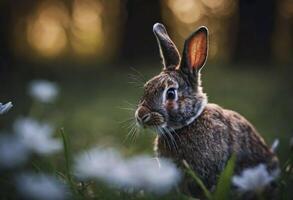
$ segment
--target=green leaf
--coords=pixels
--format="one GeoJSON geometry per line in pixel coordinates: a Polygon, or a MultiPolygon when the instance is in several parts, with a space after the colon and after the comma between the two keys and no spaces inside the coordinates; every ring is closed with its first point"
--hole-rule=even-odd
{"type": "Polygon", "coordinates": [[[229,199],[229,195],[231,188],[231,179],[233,175],[235,166],[236,156],[233,154],[230,159],[229,159],[225,168],[222,172],[219,178],[216,189],[215,193],[213,195],[214,199],[220,200],[224,200],[229,199]]]}

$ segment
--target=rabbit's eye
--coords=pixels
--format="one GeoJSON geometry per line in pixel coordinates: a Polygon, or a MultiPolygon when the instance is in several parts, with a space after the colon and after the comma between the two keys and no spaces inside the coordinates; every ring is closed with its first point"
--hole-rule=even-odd
{"type": "Polygon", "coordinates": [[[177,96],[175,88],[169,88],[166,93],[166,99],[168,100],[172,100],[176,99],[176,94],[177,96]]]}

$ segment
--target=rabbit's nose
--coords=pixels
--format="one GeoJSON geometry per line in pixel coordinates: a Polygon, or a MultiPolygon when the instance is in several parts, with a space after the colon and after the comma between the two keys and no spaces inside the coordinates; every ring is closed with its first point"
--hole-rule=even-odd
{"type": "Polygon", "coordinates": [[[150,120],[151,116],[149,109],[145,108],[147,107],[142,106],[138,108],[135,113],[135,116],[138,122],[138,123],[143,124],[147,123],[150,120]]]}

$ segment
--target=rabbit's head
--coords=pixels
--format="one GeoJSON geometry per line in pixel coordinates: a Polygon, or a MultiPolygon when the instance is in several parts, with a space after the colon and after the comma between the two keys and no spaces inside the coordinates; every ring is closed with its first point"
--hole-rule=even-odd
{"type": "Polygon", "coordinates": [[[200,70],[204,65],[207,57],[208,47],[208,31],[206,27],[201,27],[196,31],[185,41],[183,53],[181,58],[175,45],[168,35],[165,28],[162,24],[156,23],[153,28],[153,31],[156,37],[160,49],[160,53],[163,61],[163,67],[162,72],[145,83],[144,88],[144,93],[138,105],[138,107],[135,113],[135,117],[138,124],[144,127],[165,128],[177,129],[187,125],[194,121],[200,114],[207,103],[207,97],[202,91],[200,77],[200,70]]]}

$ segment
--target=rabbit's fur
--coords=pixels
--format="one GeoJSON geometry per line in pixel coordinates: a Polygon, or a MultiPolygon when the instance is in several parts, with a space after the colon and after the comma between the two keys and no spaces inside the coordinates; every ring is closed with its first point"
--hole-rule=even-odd
{"type": "MultiPolygon", "coordinates": [[[[181,60],[176,47],[169,37],[163,25],[158,23],[154,25],[154,32],[159,45],[164,67],[161,73],[147,82],[144,87],[144,93],[140,101],[135,114],[138,124],[144,127],[151,127],[156,129],[158,133],[155,143],[155,151],[159,157],[165,157],[170,158],[183,168],[183,160],[187,162],[192,169],[196,172],[211,191],[216,183],[219,175],[224,168],[231,155],[235,154],[237,159],[234,173],[238,174],[245,168],[252,167],[261,163],[265,163],[269,171],[273,171],[278,169],[278,159],[266,144],[263,139],[246,119],[236,112],[224,109],[215,104],[207,104],[207,98],[201,89],[200,71],[206,60],[208,48],[208,33],[207,28],[201,27],[186,40],[182,58],[181,60]]],[[[189,187],[193,185],[186,176],[184,181],[189,187]]]]}

